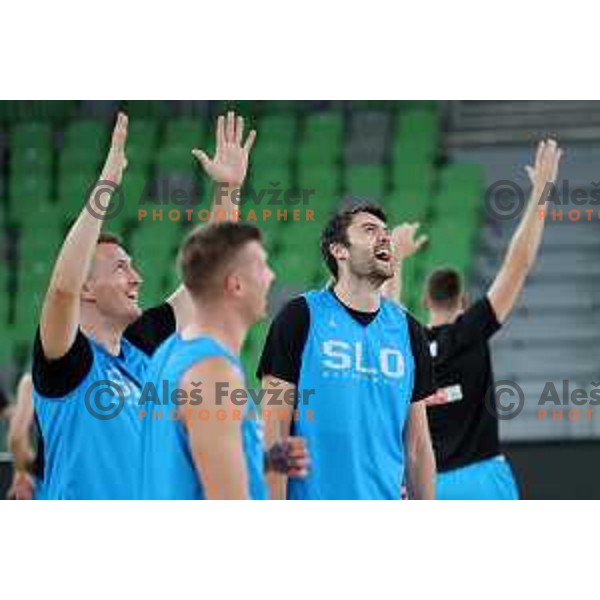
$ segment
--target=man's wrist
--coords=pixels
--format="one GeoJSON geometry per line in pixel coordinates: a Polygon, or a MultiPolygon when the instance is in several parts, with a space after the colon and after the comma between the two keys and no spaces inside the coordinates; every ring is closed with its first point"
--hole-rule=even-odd
{"type": "Polygon", "coordinates": [[[219,182],[215,182],[214,186],[214,202],[219,207],[224,200],[238,206],[240,202],[240,196],[241,184],[236,184],[219,182]]]}

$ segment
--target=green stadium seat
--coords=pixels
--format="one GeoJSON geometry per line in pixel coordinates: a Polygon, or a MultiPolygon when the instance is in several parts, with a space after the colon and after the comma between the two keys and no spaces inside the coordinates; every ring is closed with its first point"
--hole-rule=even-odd
{"type": "Polygon", "coordinates": [[[13,123],[18,120],[18,109],[19,101],[0,101],[0,122],[5,123],[13,123]]]}
{"type": "Polygon", "coordinates": [[[242,197],[247,199],[247,205],[260,206],[260,208],[284,208],[283,203],[280,207],[275,204],[268,204],[282,200],[288,191],[295,188],[293,184],[292,173],[290,166],[286,163],[277,165],[273,165],[269,167],[254,163],[251,168],[250,189],[245,188],[246,195],[242,189],[242,197]],[[257,199],[255,203],[253,199],[257,199]]]}
{"type": "Polygon", "coordinates": [[[46,149],[50,150],[52,145],[52,127],[50,123],[29,122],[15,125],[11,130],[10,139],[11,151],[34,148],[35,149],[46,149]]]}
{"type": "Polygon", "coordinates": [[[49,174],[42,176],[23,176],[19,175],[11,178],[9,185],[10,211],[11,217],[21,222],[29,216],[40,202],[44,202],[52,196],[52,180],[49,174]]]}
{"type": "Polygon", "coordinates": [[[430,203],[428,197],[422,194],[409,192],[393,192],[385,197],[383,205],[391,226],[406,222],[414,222],[425,223],[430,212],[430,203]]]}
{"type": "Polygon", "coordinates": [[[124,103],[123,107],[130,119],[130,125],[135,119],[140,118],[144,119],[149,118],[160,118],[169,110],[164,101],[152,100],[142,100],[144,101],[137,100],[133,101],[129,100],[124,103]]]}
{"type": "Polygon", "coordinates": [[[259,126],[260,141],[257,144],[257,149],[266,142],[271,143],[276,143],[283,147],[289,147],[295,143],[297,130],[297,120],[295,116],[291,114],[270,114],[261,118],[259,126]]]}
{"type": "Polygon", "coordinates": [[[185,171],[194,172],[200,168],[197,163],[197,159],[191,153],[193,146],[177,144],[165,145],[159,149],[156,159],[156,168],[160,171],[185,171]]]}
{"type": "Polygon", "coordinates": [[[417,108],[407,110],[399,115],[398,130],[400,137],[412,138],[417,137],[436,137],[438,132],[438,117],[437,110],[426,108],[417,108]]]}
{"type": "Polygon", "coordinates": [[[129,168],[144,169],[148,168],[153,158],[158,139],[159,129],[159,125],[157,121],[147,120],[130,120],[128,128],[128,137],[126,147],[126,154],[128,161],[129,168]]]}
{"type": "Polygon", "coordinates": [[[459,188],[463,191],[469,191],[476,195],[482,192],[484,184],[484,174],[481,166],[473,164],[451,164],[440,171],[440,190],[451,190],[459,188]]]}
{"type": "Polygon", "coordinates": [[[299,169],[309,169],[315,167],[325,167],[333,169],[337,168],[341,160],[342,150],[341,144],[332,144],[323,146],[308,144],[303,144],[296,150],[296,158],[299,169]]]}
{"type": "Polygon", "coordinates": [[[470,273],[475,238],[473,229],[468,225],[459,221],[452,224],[444,221],[439,221],[432,226],[430,233],[430,241],[423,253],[427,272],[442,266],[451,266],[466,274],[470,273]]]}
{"type": "Polygon", "coordinates": [[[2,261],[3,265],[0,265],[0,328],[3,332],[8,324],[10,303],[9,302],[9,291],[8,287],[9,279],[9,274],[4,261],[2,261]]]}
{"type": "Polygon", "coordinates": [[[122,231],[125,226],[131,222],[138,222],[140,219],[139,211],[143,209],[149,211],[154,208],[161,208],[145,201],[150,195],[151,181],[141,169],[129,171],[129,168],[125,173],[120,187],[122,207],[118,215],[105,224],[112,229],[116,226],[118,230],[122,231]]]}
{"type": "Polygon", "coordinates": [[[65,132],[65,149],[70,150],[74,150],[89,147],[95,147],[100,149],[104,152],[108,151],[109,137],[109,129],[105,123],[101,121],[88,119],[70,122],[65,132]]]}
{"type": "Polygon", "coordinates": [[[285,113],[290,114],[302,112],[305,106],[302,101],[284,100],[269,100],[260,102],[263,114],[278,113],[285,113]]]}
{"type": "Polygon", "coordinates": [[[98,176],[98,171],[91,169],[85,172],[70,172],[60,177],[58,183],[57,199],[59,204],[64,212],[67,219],[75,219],[86,203],[96,181],[98,176]]]}
{"type": "Polygon", "coordinates": [[[370,198],[375,200],[380,201],[386,190],[386,178],[385,167],[382,165],[347,165],[345,175],[345,184],[344,182],[345,193],[353,196],[370,198]]]}
{"type": "Polygon", "coordinates": [[[286,284],[304,287],[309,287],[314,282],[320,271],[320,262],[319,249],[312,244],[307,244],[303,247],[301,252],[294,248],[284,248],[272,261],[277,280],[279,284],[286,284]]]}
{"type": "Polygon", "coordinates": [[[13,123],[20,121],[24,122],[54,120],[55,121],[60,121],[75,115],[78,109],[78,101],[0,101],[0,121],[13,123]]]}
{"type": "Polygon", "coordinates": [[[342,146],[344,134],[344,120],[341,112],[334,111],[312,114],[307,117],[302,138],[302,145],[327,148],[339,148],[342,146]]]}
{"type": "Polygon", "coordinates": [[[298,174],[298,184],[301,189],[314,191],[314,195],[319,198],[331,197],[338,199],[341,193],[340,186],[340,169],[317,165],[299,165],[298,174]]]}
{"type": "Polygon", "coordinates": [[[393,111],[395,108],[395,104],[393,101],[379,100],[353,100],[347,102],[346,108],[352,111],[370,110],[373,111],[393,111]]]}
{"type": "Polygon", "coordinates": [[[180,118],[178,119],[171,119],[166,122],[165,133],[165,140],[164,142],[166,146],[177,146],[185,148],[189,154],[193,148],[201,148],[205,137],[205,128],[204,121],[200,119],[186,118],[180,118]]]}
{"type": "Polygon", "coordinates": [[[96,146],[83,146],[79,148],[72,147],[61,152],[59,159],[59,172],[60,176],[67,175],[73,172],[77,172],[84,171],[89,173],[93,172],[99,176],[106,159],[107,153],[107,149],[96,146]]]}
{"type": "Polygon", "coordinates": [[[264,171],[268,172],[271,167],[289,166],[291,164],[294,148],[290,145],[277,141],[270,141],[263,140],[253,151],[251,159],[254,171],[264,171]]]}
{"type": "Polygon", "coordinates": [[[405,162],[393,163],[392,172],[392,185],[393,189],[408,193],[409,192],[424,194],[429,194],[433,186],[435,178],[435,170],[433,166],[427,162],[419,162],[413,163],[405,162]]]}
{"type": "Polygon", "coordinates": [[[411,163],[421,161],[429,163],[433,163],[438,147],[437,139],[433,137],[415,137],[411,138],[402,136],[394,139],[392,146],[392,160],[393,164],[397,164],[405,162],[411,163]]]}
{"type": "Polygon", "coordinates": [[[12,176],[51,176],[53,157],[51,150],[48,148],[35,148],[31,147],[29,148],[11,149],[10,158],[10,171],[12,176]]]}
{"type": "Polygon", "coordinates": [[[169,273],[174,268],[176,251],[181,238],[181,228],[176,222],[164,221],[141,221],[131,235],[130,250],[134,266],[139,272],[143,279],[141,290],[142,303],[146,307],[153,306],[165,300],[165,294],[166,280],[171,278],[169,273]]]}

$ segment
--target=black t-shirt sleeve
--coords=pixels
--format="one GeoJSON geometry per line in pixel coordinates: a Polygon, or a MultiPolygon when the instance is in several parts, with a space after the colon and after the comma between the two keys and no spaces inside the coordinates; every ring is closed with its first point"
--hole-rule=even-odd
{"type": "Polygon", "coordinates": [[[285,305],[273,321],[269,330],[257,370],[257,376],[259,380],[264,376],[269,375],[298,386],[302,356],[308,335],[310,324],[310,312],[306,299],[301,296],[293,299],[285,305]]]}
{"type": "Polygon", "coordinates": [[[433,365],[427,337],[423,327],[415,318],[407,313],[408,324],[412,351],[415,363],[415,372],[413,392],[411,402],[417,402],[422,400],[433,394],[435,390],[433,375],[433,365]]]}
{"type": "Polygon", "coordinates": [[[56,398],[64,396],[76,389],[88,374],[93,364],[93,353],[89,341],[82,332],[78,329],[76,337],[71,347],[65,355],[57,359],[48,359],[44,353],[39,330],[38,328],[34,342],[32,368],[32,379],[35,390],[44,396],[56,398]]]}
{"type": "Polygon", "coordinates": [[[500,329],[501,325],[496,316],[493,308],[487,296],[484,296],[469,307],[457,320],[454,325],[453,330],[457,342],[462,345],[470,345],[487,341],[490,337],[500,329]]]}
{"type": "Polygon", "coordinates": [[[124,331],[124,337],[130,342],[146,354],[151,356],[162,342],[175,332],[176,328],[176,320],[173,308],[168,302],[147,310],[133,323],[124,331]]]}
{"type": "Polygon", "coordinates": [[[6,393],[2,387],[0,387],[0,413],[1,413],[8,407],[10,402],[6,393]]]}

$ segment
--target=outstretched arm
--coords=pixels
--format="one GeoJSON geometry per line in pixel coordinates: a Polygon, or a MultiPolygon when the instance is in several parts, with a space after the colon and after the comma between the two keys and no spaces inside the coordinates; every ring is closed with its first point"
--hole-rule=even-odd
{"type": "Polygon", "coordinates": [[[196,148],[192,152],[215,185],[211,218],[214,220],[216,210],[220,209],[224,211],[228,219],[234,219],[239,208],[240,194],[247,172],[249,155],[256,137],[256,130],[251,130],[243,144],[244,124],[244,118],[236,115],[231,110],[226,117],[218,116],[216,135],[216,148],[214,158],[209,158],[205,152],[196,148]]]}
{"type": "Polygon", "coordinates": [[[125,150],[128,122],[127,117],[120,112],[113,134],[111,146],[98,183],[91,192],[90,203],[93,199],[101,201],[94,201],[94,211],[89,211],[87,203],[68,233],[57,258],[43,305],[40,322],[40,333],[44,353],[48,359],[54,359],[64,356],[74,342],[79,322],[80,296],[85,281],[91,267],[96,246],[103,224],[102,214],[107,212],[115,189],[120,185],[126,165],[125,150]]]}
{"type": "Polygon", "coordinates": [[[402,292],[402,267],[405,260],[414,254],[426,243],[428,239],[426,235],[417,235],[420,223],[405,223],[395,227],[392,231],[392,242],[393,258],[395,265],[395,269],[394,276],[383,285],[382,292],[385,298],[396,301],[401,304],[402,292]]]}
{"type": "Polygon", "coordinates": [[[562,151],[555,140],[550,139],[539,143],[537,151],[534,166],[526,168],[533,187],[531,196],[520,223],[512,238],[503,263],[499,272],[488,292],[488,297],[493,308],[498,322],[503,323],[510,313],[523,287],[526,277],[534,265],[543,234],[545,221],[539,211],[546,208],[549,186],[555,183],[562,151]]]}
{"type": "MultiPolygon", "coordinates": [[[[211,221],[215,220],[217,211],[221,211],[228,220],[235,220],[239,213],[240,192],[247,174],[249,155],[256,137],[256,132],[252,129],[243,144],[244,120],[241,116],[236,116],[234,112],[229,111],[227,117],[219,116],[217,121],[216,138],[216,150],[213,158],[209,158],[205,152],[196,148],[192,152],[214,184],[213,201],[211,209],[211,221]]],[[[185,288],[181,285],[167,300],[174,308],[178,329],[191,318],[193,308],[185,288]]]]}

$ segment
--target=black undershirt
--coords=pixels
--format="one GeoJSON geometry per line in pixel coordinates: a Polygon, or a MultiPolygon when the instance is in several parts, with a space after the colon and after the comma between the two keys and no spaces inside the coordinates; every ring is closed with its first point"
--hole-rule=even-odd
{"type": "Polygon", "coordinates": [[[9,405],[10,403],[9,399],[7,395],[2,387],[0,387],[0,415],[3,415],[2,414],[9,405]]]}
{"type": "Polygon", "coordinates": [[[500,326],[488,297],[484,297],[467,309],[454,323],[430,328],[427,332],[433,361],[436,388],[448,390],[451,395],[462,395],[461,399],[437,406],[428,407],[428,417],[438,471],[445,471],[461,467],[499,454],[498,425],[495,402],[487,403],[490,409],[486,408],[485,395],[492,387],[494,380],[488,341],[493,334],[499,330],[500,326]]]}
{"type": "MultiPolygon", "coordinates": [[[[288,302],[274,319],[269,330],[257,371],[259,381],[264,375],[270,375],[297,386],[299,380],[303,353],[310,329],[310,312],[307,301],[302,295],[288,302]]],[[[406,312],[412,350],[415,362],[415,382],[411,401],[420,401],[433,393],[432,367],[425,330],[415,318],[406,312]]],[[[330,291],[347,312],[358,322],[366,326],[375,319],[379,311],[371,312],[358,311],[346,306],[330,291]]]]}
{"type": "MultiPolygon", "coordinates": [[[[79,329],[73,344],[64,356],[58,359],[48,360],[44,354],[38,329],[34,343],[32,375],[33,383],[37,392],[45,396],[55,398],[64,396],[77,388],[88,374],[92,366],[93,354],[90,342],[83,332],[79,329]]],[[[151,356],[161,343],[173,333],[176,327],[175,316],[172,306],[167,302],[156,307],[147,310],[123,332],[123,337],[147,355],[151,356]]]]}
{"type": "MultiPolygon", "coordinates": [[[[75,390],[90,372],[93,362],[93,353],[90,342],[79,328],[72,346],[65,355],[57,359],[49,360],[44,353],[38,328],[34,342],[32,372],[32,379],[35,390],[42,395],[51,398],[60,398],[75,390]]],[[[151,356],[162,342],[176,331],[176,322],[174,310],[168,302],[147,310],[123,332],[123,337],[147,355],[151,356]]],[[[34,474],[41,479],[44,474],[44,442],[37,417],[34,412],[37,449],[33,467],[34,474]]]]}

